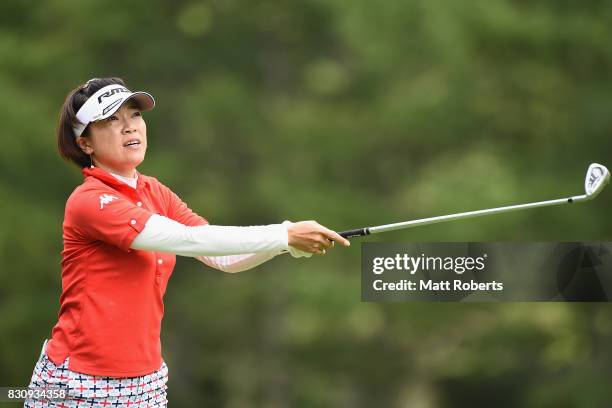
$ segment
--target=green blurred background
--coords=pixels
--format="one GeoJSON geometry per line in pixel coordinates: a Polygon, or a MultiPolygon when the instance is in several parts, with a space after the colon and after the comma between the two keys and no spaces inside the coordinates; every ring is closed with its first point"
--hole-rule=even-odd
{"type": "MultiPolygon", "coordinates": [[[[0,234],[0,386],[27,385],[43,341],[56,321],[61,288],[60,273],[61,229],[65,200],[82,178],[77,168],[58,159],[54,131],[58,112],[68,91],[92,77],[121,76],[131,88],[151,91],[158,106],[147,114],[149,150],[140,171],[158,178],[215,225],[245,225],[311,219],[338,230],[581,193],[587,164],[594,161],[611,166],[612,140],[612,4],[608,1],[443,0],[167,1],[4,0],[0,4],[0,193],[3,218],[0,234]]],[[[607,304],[445,304],[423,303],[388,304],[360,303],[360,240],[351,247],[307,260],[282,257],[237,276],[214,271],[191,259],[180,258],[168,288],[162,338],[165,358],[170,368],[169,406],[264,407],[463,407],[485,402],[497,407],[610,407],[612,308],[607,304]]],[[[394,242],[449,241],[523,241],[608,240],[612,239],[611,192],[606,190],[597,200],[583,205],[542,209],[420,228],[366,239],[394,242]]]]}

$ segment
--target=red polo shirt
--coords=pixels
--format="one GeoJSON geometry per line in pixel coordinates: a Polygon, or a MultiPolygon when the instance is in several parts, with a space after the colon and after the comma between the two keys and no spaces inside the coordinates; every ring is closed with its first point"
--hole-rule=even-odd
{"type": "Polygon", "coordinates": [[[162,363],[160,336],[161,322],[164,310],[163,299],[167,283],[175,264],[175,255],[130,249],[130,245],[152,214],[156,213],[190,226],[207,224],[206,220],[193,212],[169,189],[154,178],[139,174],[136,190],[99,168],[84,168],[85,181],[73,191],[67,202],[63,227],[64,248],[62,252],[62,290],[58,322],[52,330],[52,339],[47,343],[46,353],[50,360],[59,365],[69,356],[69,369],[86,374],[119,377],[141,376],[158,370],[162,363]]]}

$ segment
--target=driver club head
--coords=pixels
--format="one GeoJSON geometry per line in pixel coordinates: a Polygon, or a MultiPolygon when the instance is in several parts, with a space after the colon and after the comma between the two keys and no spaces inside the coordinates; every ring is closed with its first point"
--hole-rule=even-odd
{"type": "Polygon", "coordinates": [[[608,182],[610,178],[610,174],[607,168],[600,164],[596,163],[592,163],[588,168],[585,180],[585,192],[587,196],[587,199],[592,199],[596,197],[603,189],[608,182]]]}

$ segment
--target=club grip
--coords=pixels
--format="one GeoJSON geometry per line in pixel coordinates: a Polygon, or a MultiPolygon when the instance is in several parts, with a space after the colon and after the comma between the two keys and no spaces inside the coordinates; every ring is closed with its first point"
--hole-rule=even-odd
{"type": "Polygon", "coordinates": [[[345,238],[349,238],[361,236],[369,235],[370,233],[368,228],[360,228],[356,229],[339,232],[338,234],[345,238]]]}

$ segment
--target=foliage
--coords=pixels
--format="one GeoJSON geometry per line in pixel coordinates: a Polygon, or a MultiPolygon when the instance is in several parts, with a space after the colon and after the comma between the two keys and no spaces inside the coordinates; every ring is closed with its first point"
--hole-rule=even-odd
{"type": "MultiPolygon", "coordinates": [[[[0,111],[3,118],[0,155],[0,206],[5,217],[0,234],[2,269],[0,276],[0,385],[27,384],[41,345],[56,320],[60,290],[61,225],[64,201],[82,177],[76,168],[60,161],[55,150],[54,129],[58,111],[68,91],[92,77],[122,76],[130,87],[151,91],[158,106],[146,115],[150,151],[140,171],[157,177],[214,224],[246,225],[312,218],[337,230],[578,193],[588,162],[610,163],[612,118],[610,114],[612,7],[609,2],[477,0],[378,0],[243,1],[239,0],[106,2],[59,0],[41,2],[8,0],[0,3],[0,111]]],[[[253,271],[233,276],[210,270],[188,259],[179,260],[167,292],[163,339],[165,358],[171,369],[169,396],[172,406],[393,406],[438,407],[471,406],[487,400],[492,406],[589,407],[607,404],[612,314],[608,304],[377,304],[360,302],[359,244],[311,260],[276,259],[253,271]]],[[[380,238],[389,241],[610,240],[610,192],[588,205],[530,211],[393,233],[380,238]]]]}

